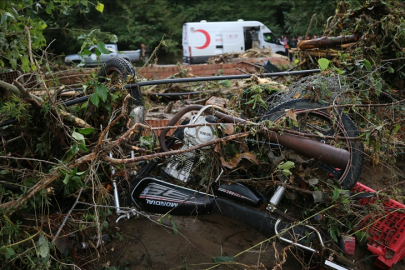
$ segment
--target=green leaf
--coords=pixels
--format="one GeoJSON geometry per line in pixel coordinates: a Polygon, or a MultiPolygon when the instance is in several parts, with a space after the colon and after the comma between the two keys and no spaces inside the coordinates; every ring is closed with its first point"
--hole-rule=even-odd
{"type": "Polygon", "coordinates": [[[172,228],[173,234],[178,235],[179,234],[176,222],[173,220],[171,220],[172,226],[172,228]]]}
{"type": "Polygon", "coordinates": [[[358,230],[355,234],[356,238],[360,243],[364,243],[367,242],[369,237],[367,232],[359,231],[358,230]]]}
{"type": "Polygon", "coordinates": [[[10,58],[10,63],[13,68],[16,69],[17,67],[17,59],[13,58],[11,60],[10,58]]]}
{"type": "Polygon", "coordinates": [[[339,201],[344,204],[349,204],[350,202],[351,201],[346,198],[344,198],[339,201]]]}
{"type": "Polygon", "coordinates": [[[98,42],[96,46],[98,48],[101,53],[106,54],[110,54],[110,52],[106,47],[104,43],[100,42],[98,42]]]}
{"type": "Polygon", "coordinates": [[[35,27],[36,30],[44,30],[47,26],[48,25],[44,22],[37,22],[36,26],[35,27]]]}
{"type": "Polygon", "coordinates": [[[326,70],[328,67],[330,63],[330,61],[328,59],[324,58],[320,58],[319,60],[318,58],[318,63],[321,70],[322,71],[326,70]]]}
{"type": "Polygon", "coordinates": [[[337,234],[336,233],[334,228],[330,228],[329,231],[329,233],[332,239],[336,242],[338,242],[337,234]]]}
{"type": "Polygon", "coordinates": [[[85,49],[81,54],[83,56],[91,56],[92,53],[91,52],[89,49],[85,49]]]}
{"type": "Polygon", "coordinates": [[[90,98],[90,100],[98,109],[99,102],[100,100],[98,95],[96,94],[92,94],[90,98]]]}
{"type": "Polygon", "coordinates": [[[214,263],[231,262],[236,258],[234,256],[230,257],[226,256],[217,256],[219,257],[214,257],[213,260],[214,263]]]}
{"type": "Polygon", "coordinates": [[[94,50],[95,52],[95,53],[97,56],[98,58],[101,54],[101,52],[96,46],[94,50]]]}
{"type": "Polygon", "coordinates": [[[97,2],[97,6],[95,7],[96,9],[97,10],[102,13],[103,13],[104,8],[104,4],[103,4],[99,2],[97,2]]]}
{"type": "Polygon", "coordinates": [[[8,170],[1,170],[0,173],[0,175],[5,175],[10,173],[10,171],[8,170]]]}
{"type": "Polygon", "coordinates": [[[334,68],[334,70],[338,72],[339,75],[343,74],[343,71],[337,68],[334,68]]]}
{"type": "Polygon", "coordinates": [[[291,171],[286,169],[285,169],[281,171],[283,172],[282,173],[286,176],[288,177],[288,176],[292,175],[291,171]]]}
{"type": "MultiPolygon", "coordinates": [[[[87,47],[88,43],[85,41],[84,41],[81,47],[81,51],[85,51],[83,50],[87,47]]],[[[81,34],[78,38],[78,40],[80,40],[82,35],[81,34]]]]}
{"type": "Polygon", "coordinates": [[[66,186],[68,183],[69,183],[71,175],[67,174],[66,174],[64,179],[63,182],[66,186]]]}
{"type": "Polygon", "coordinates": [[[219,85],[225,86],[226,88],[230,88],[231,86],[231,84],[229,80],[221,80],[223,81],[219,81],[219,85]]]}
{"type": "Polygon", "coordinates": [[[95,92],[102,101],[105,102],[107,100],[107,96],[109,91],[107,87],[106,86],[102,84],[97,84],[95,88],[95,92]]]}
{"type": "Polygon", "coordinates": [[[371,63],[367,60],[365,59],[363,62],[364,66],[365,66],[367,71],[371,71],[371,63]]]}
{"type": "Polygon", "coordinates": [[[377,95],[379,95],[381,93],[382,89],[382,83],[380,80],[375,83],[375,87],[377,91],[377,95]]]}
{"type": "Polygon", "coordinates": [[[86,135],[87,135],[91,134],[94,130],[94,128],[80,128],[78,129],[79,133],[86,135]]]}
{"type": "Polygon", "coordinates": [[[320,133],[322,132],[316,131],[315,132],[316,134],[322,138],[324,137],[324,134],[320,133]]]}
{"type": "Polygon", "coordinates": [[[84,140],[85,139],[83,135],[79,133],[74,131],[72,134],[72,137],[77,140],[80,141],[84,140]]]}
{"type": "Polygon", "coordinates": [[[85,152],[88,152],[88,150],[85,145],[84,140],[83,143],[82,142],[79,146],[79,148],[85,152]]]}
{"type": "Polygon", "coordinates": [[[44,234],[40,234],[39,240],[38,241],[37,250],[37,254],[41,256],[43,258],[47,257],[49,254],[49,244],[48,242],[43,235],[44,234]]]}
{"type": "Polygon", "coordinates": [[[53,2],[51,1],[49,1],[46,7],[46,13],[48,14],[52,14],[52,12],[54,8],[53,2]]]}
{"type": "Polygon", "coordinates": [[[295,164],[295,163],[291,161],[287,161],[287,162],[280,163],[278,166],[278,168],[282,169],[283,170],[288,170],[292,168],[294,168],[295,164]]]}
{"type": "Polygon", "coordinates": [[[392,131],[392,135],[395,135],[401,127],[402,126],[398,123],[396,123],[395,126],[394,130],[392,131]]]}
{"type": "Polygon", "coordinates": [[[14,15],[12,15],[12,14],[8,12],[4,12],[2,16],[4,16],[9,17],[15,21],[16,21],[16,17],[15,19],[14,15]]]}
{"type": "Polygon", "coordinates": [[[331,203],[332,203],[337,200],[340,194],[340,193],[339,189],[335,187],[333,192],[332,199],[331,203]]]}
{"type": "Polygon", "coordinates": [[[80,176],[86,173],[88,171],[84,171],[82,172],[78,172],[74,173],[79,176],[80,176]]]}
{"type": "Polygon", "coordinates": [[[5,252],[5,256],[7,260],[8,259],[12,256],[16,254],[15,253],[13,249],[11,248],[6,248],[5,252]]]}

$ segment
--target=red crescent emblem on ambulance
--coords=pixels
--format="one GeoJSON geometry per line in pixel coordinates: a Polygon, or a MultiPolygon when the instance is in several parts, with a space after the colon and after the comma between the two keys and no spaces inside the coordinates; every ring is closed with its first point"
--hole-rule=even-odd
{"type": "Polygon", "coordinates": [[[199,47],[195,47],[198,49],[203,49],[207,47],[208,47],[208,44],[209,46],[211,40],[210,36],[207,31],[199,29],[197,30],[195,30],[194,33],[196,32],[200,32],[205,35],[206,39],[206,40],[205,44],[199,47]]]}

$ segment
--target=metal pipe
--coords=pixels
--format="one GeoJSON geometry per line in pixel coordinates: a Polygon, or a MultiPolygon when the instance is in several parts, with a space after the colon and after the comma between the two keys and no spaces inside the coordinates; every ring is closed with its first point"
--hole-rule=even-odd
{"type": "MultiPolygon", "coordinates": [[[[250,74],[246,75],[239,75],[219,76],[201,77],[187,78],[171,79],[157,80],[145,81],[132,84],[125,85],[124,88],[128,90],[144,86],[153,85],[165,84],[174,83],[182,83],[204,81],[229,80],[250,78],[253,75],[250,74]]],[[[310,70],[306,70],[298,71],[269,73],[265,73],[257,76],[261,77],[271,77],[287,75],[298,75],[312,73],[319,73],[321,69],[314,69],[310,70]]],[[[63,105],[68,106],[80,103],[89,99],[91,95],[86,95],[88,96],[81,97],[70,101],[62,102],[63,105]]]]}
{"type": "MultiPolygon", "coordinates": [[[[133,87],[139,87],[143,86],[163,84],[178,83],[194,82],[203,81],[229,80],[236,79],[245,79],[250,78],[253,74],[248,74],[246,75],[239,75],[219,76],[199,77],[187,78],[171,79],[167,79],[151,81],[145,81],[127,85],[123,88],[130,89],[133,87]]],[[[287,75],[296,75],[312,73],[318,73],[321,71],[318,69],[314,69],[310,70],[295,71],[287,72],[282,72],[266,73],[256,76],[261,77],[271,77],[287,75]]]]}
{"type": "Polygon", "coordinates": [[[327,266],[331,268],[331,269],[340,270],[349,270],[349,269],[336,264],[328,260],[325,260],[325,266],[327,266]]]}
{"type": "Polygon", "coordinates": [[[288,134],[284,134],[282,135],[275,132],[270,132],[272,133],[268,134],[270,141],[278,143],[299,153],[315,159],[319,159],[321,161],[325,163],[341,169],[345,169],[350,161],[350,153],[349,151],[331,146],[318,141],[313,140],[297,136],[288,134]]]}
{"type": "Polygon", "coordinates": [[[121,213],[119,199],[117,184],[115,179],[113,180],[114,194],[114,199],[115,199],[114,201],[116,209],[116,213],[119,214],[121,213]]]}

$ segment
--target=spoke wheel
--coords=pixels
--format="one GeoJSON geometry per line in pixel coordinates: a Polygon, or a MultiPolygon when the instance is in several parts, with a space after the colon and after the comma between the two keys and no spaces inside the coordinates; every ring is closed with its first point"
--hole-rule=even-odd
{"type": "MultiPolygon", "coordinates": [[[[260,121],[270,120],[288,128],[304,133],[322,136],[357,137],[360,133],[351,118],[339,110],[330,111],[323,109],[324,105],[305,99],[298,99],[283,103],[267,112],[265,116],[260,121]],[[293,109],[296,117],[296,121],[292,121],[291,117],[287,117],[287,111],[293,109]],[[308,112],[309,109],[320,109],[308,112]]],[[[302,165],[303,170],[300,175],[306,179],[313,178],[323,179],[333,177],[339,181],[344,189],[351,189],[357,182],[360,176],[362,170],[364,158],[364,150],[362,142],[357,140],[341,139],[331,139],[319,137],[316,140],[335,147],[344,149],[350,152],[350,158],[346,167],[339,169],[316,160],[310,160],[302,165]]]]}

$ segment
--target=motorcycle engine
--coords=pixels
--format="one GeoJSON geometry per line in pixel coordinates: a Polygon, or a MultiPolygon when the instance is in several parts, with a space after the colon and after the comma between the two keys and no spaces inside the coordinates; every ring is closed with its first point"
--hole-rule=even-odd
{"type": "MultiPolygon", "coordinates": [[[[195,151],[192,151],[177,155],[174,155],[169,158],[168,163],[164,171],[169,175],[174,178],[181,181],[186,182],[189,180],[191,172],[192,172],[196,157],[195,151]]],[[[186,127],[184,130],[184,144],[181,150],[194,146],[208,142],[216,139],[217,137],[212,126],[206,126],[202,125],[195,127],[186,127]]],[[[197,124],[214,123],[218,123],[218,118],[214,116],[192,116],[190,123],[197,124]]]]}

